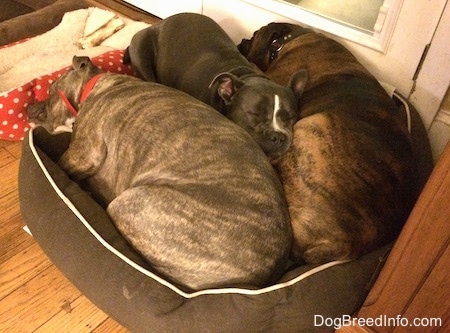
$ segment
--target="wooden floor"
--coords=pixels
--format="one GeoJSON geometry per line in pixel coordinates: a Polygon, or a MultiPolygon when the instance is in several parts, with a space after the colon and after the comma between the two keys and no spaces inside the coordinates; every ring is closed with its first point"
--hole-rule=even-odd
{"type": "MultiPolygon", "coordinates": [[[[24,223],[20,213],[18,194],[18,171],[21,152],[21,142],[0,141],[0,332],[24,333],[37,332],[54,332],[69,333],[80,332],[111,333],[128,331],[100,310],[76,289],[50,261],[33,238],[23,230],[24,223]]],[[[147,15],[132,8],[119,5],[112,0],[89,0],[93,4],[103,8],[112,9],[135,20],[142,20],[150,23],[157,22],[157,18],[147,15]]]]}
{"type": "Polygon", "coordinates": [[[92,332],[101,333],[128,332],[94,305],[76,289],[48,259],[34,239],[22,229],[24,223],[20,213],[18,195],[18,171],[21,152],[21,142],[0,141],[0,291],[0,332],[28,333],[33,332],[92,332]]]}

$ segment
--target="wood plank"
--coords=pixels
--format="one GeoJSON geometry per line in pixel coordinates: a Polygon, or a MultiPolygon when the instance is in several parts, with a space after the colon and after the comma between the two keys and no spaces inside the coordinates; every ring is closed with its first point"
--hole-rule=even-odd
{"type": "Polygon", "coordinates": [[[22,142],[20,141],[14,141],[4,140],[0,140],[0,148],[8,147],[16,144],[22,142]]]}
{"type": "Polygon", "coordinates": [[[450,257],[450,248],[447,241],[447,246],[444,253],[440,257],[433,270],[427,278],[425,282],[412,301],[403,315],[403,317],[408,319],[410,325],[415,324],[412,320],[418,319],[423,320],[422,326],[409,326],[405,327],[399,326],[394,329],[392,333],[421,333],[425,331],[428,333],[449,332],[444,330],[442,326],[450,321],[450,281],[449,277],[450,257]]]}
{"type": "Polygon", "coordinates": [[[355,326],[344,326],[340,328],[336,330],[335,329],[335,333],[370,333],[374,332],[365,327],[355,326]]]}
{"type": "Polygon", "coordinates": [[[448,203],[450,196],[450,145],[449,143],[430,177],[391,253],[381,273],[357,317],[375,318],[383,314],[392,317],[402,314],[409,305],[412,298],[425,282],[434,266],[436,259],[440,257],[448,243],[450,236],[450,229],[448,225],[450,213],[450,207],[448,203]]]}
{"type": "Polygon", "coordinates": [[[12,145],[12,142],[5,140],[0,140],[0,148],[3,148],[9,146],[11,143],[12,145]]]}
{"type": "Polygon", "coordinates": [[[48,258],[43,252],[36,242],[8,260],[0,263],[0,299],[4,298],[25,284],[31,279],[35,277],[50,267],[52,264],[48,258]]]}
{"type": "MultiPolygon", "coordinates": [[[[13,157],[11,161],[4,165],[0,166],[0,190],[1,188],[0,197],[0,202],[3,202],[3,198],[8,195],[13,191],[17,191],[18,187],[18,175],[19,161],[13,157]]],[[[13,156],[9,152],[8,153],[9,156],[13,156]]],[[[4,217],[0,217],[2,219],[4,217]]]]}
{"type": "Polygon", "coordinates": [[[3,263],[9,260],[23,251],[36,242],[35,241],[34,238],[24,231],[21,224],[22,220],[20,216],[17,216],[16,219],[11,220],[13,221],[17,219],[18,223],[7,221],[7,222],[2,230],[2,234],[0,234],[0,263],[3,263]],[[3,232],[7,227],[13,227],[7,232],[3,232]]]}
{"type": "Polygon", "coordinates": [[[0,167],[3,166],[4,166],[16,160],[16,159],[13,154],[12,154],[8,151],[7,147],[2,147],[4,148],[0,148],[0,167]]]}
{"type": "Polygon", "coordinates": [[[17,159],[19,159],[21,158],[22,146],[22,142],[20,141],[16,141],[18,142],[13,142],[9,145],[6,146],[6,150],[17,159]]]}
{"type": "Polygon", "coordinates": [[[110,317],[104,321],[101,325],[91,332],[94,333],[129,333],[130,331],[122,326],[114,320],[110,317]]]}
{"type": "Polygon", "coordinates": [[[0,314],[0,332],[30,333],[36,330],[59,312],[68,302],[72,302],[82,295],[58,270],[54,265],[50,267],[11,293],[1,301],[0,314]]]}
{"type": "Polygon", "coordinates": [[[65,306],[59,312],[43,325],[36,330],[35,333],[60,332],[81,333],[88,332],[92,332],[92,330],[99,326],[106,320],[108,316],[98,308],[83,295],[73,301],[65,303],[65,306]]]}
{"type": "Polygon", "coordinates": [[[0,194],[0,210],[1,214],[0,219],[0,236],[5,233],[9,232],[10,229],[23,224],[23,220],[20,216],[20,212],[19,197],[17,189],[3,195],[0,194]]]}

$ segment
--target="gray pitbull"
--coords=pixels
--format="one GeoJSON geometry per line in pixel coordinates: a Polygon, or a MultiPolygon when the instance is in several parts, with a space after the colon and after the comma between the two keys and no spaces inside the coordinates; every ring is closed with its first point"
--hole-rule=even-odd
{"type": "Polygon", "coordinates": [[[286,88],[270,80],[252,65],[242,56],[234,43],[218,24],[206,16],[190,13],[175,15],[137,33],[133,38],[124,58],[125,63],[130,61],[138,76],[148,81],[158,82],[183,91],[212,106],[233,121],[248,131],[271,160],[275,161],[286,152],[292,141],[292,127],[298,116],[297,102],[307,81],[307,73],[304,69],[293,74],[286,88]]]}
{"type": "MultiPolygon", "coordinates": [[[[155,83],[146,82],[124,75],[102,73],[85,57],[74,57],[73,68],[52,84],[48,101],[40,106],[48,117],[51,113],[52,119],[68,113],[68,100],[78,112],[70,145],[57,164],[74,180],[80,181],[107,206],[107,212],[125,238],[161,273],[171,280],[195,290],[241,284],[262,286],[278,278],[287,264],[292,238],[287,208],[279,179],[263,152],[247,132],[208,106],[183,92],[155,83]]],[[[35,112],[32,121],[41,124],[46,115],[35,112]]]]}

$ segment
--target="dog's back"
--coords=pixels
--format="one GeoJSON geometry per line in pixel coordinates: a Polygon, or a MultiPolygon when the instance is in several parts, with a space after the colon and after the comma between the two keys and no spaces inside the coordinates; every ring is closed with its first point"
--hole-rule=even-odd
{"type": "Polygon", "coordinates": [[[74,137],[70,147],[60,162],[64,169],[78,168],[92,158],[96,162],[85,170],[92,175],[87,180],[90,189],[99,194],[108,205],[108,212],[121,232],[160,272],[177,283],[196,289],[238,284],[262,285],[278,277],[284,268],[289,254],[291,235],[288,214],[281,186],[275,172],[260,148],[245,131],[199,101],[174,89],[121,76],[108,74],[97,83],[96,89],[109,88],[89,98],[82,104],[74,131],[74,137]],[[126,81],[119,84],[113,83],[119,78],[126,81]]]}
{"type": "Polygon", "coordinates": [[[232,68],[244,66],[251,67],[247,60],[240,53],[231,39],[217,23],[207,16],[191,13],[183,13],[172,16],[137,33],[130,45],[129,50],[131,63],[138,69],[138,75],[150,81],[156,81],[186,92],[209,105],[211,93],[208,88],[217,73],[226,72],[232,68]],[[155,75],[154,80],[146,69],[150,68],[155,75]],[[142,64],[137,63],[147,60],[153,62],[150,67],[148,63],[142,64]]]}

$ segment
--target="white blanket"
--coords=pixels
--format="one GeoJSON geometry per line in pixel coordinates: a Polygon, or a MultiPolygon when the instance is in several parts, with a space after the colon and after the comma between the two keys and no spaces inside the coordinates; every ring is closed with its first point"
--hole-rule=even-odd
{"type": "Polygon", "coordinates": [[[128,46],[133,35],[140,30],[150,26],[147,23],[121,18],[124,22],[125,26],[105,40],[98,46],[86,49],[81,49],[79,40],[107,23],[115,14],[109,11],[93,7],[86,9],[82,9],[66,13],[58,26],[47,32],[22,43],[2,49],[0,49],[0,94],[16,88],[38,77],[55,71],[70,65],[74,55],[93,57],[115,49],[124,49],[128,46]]]}

